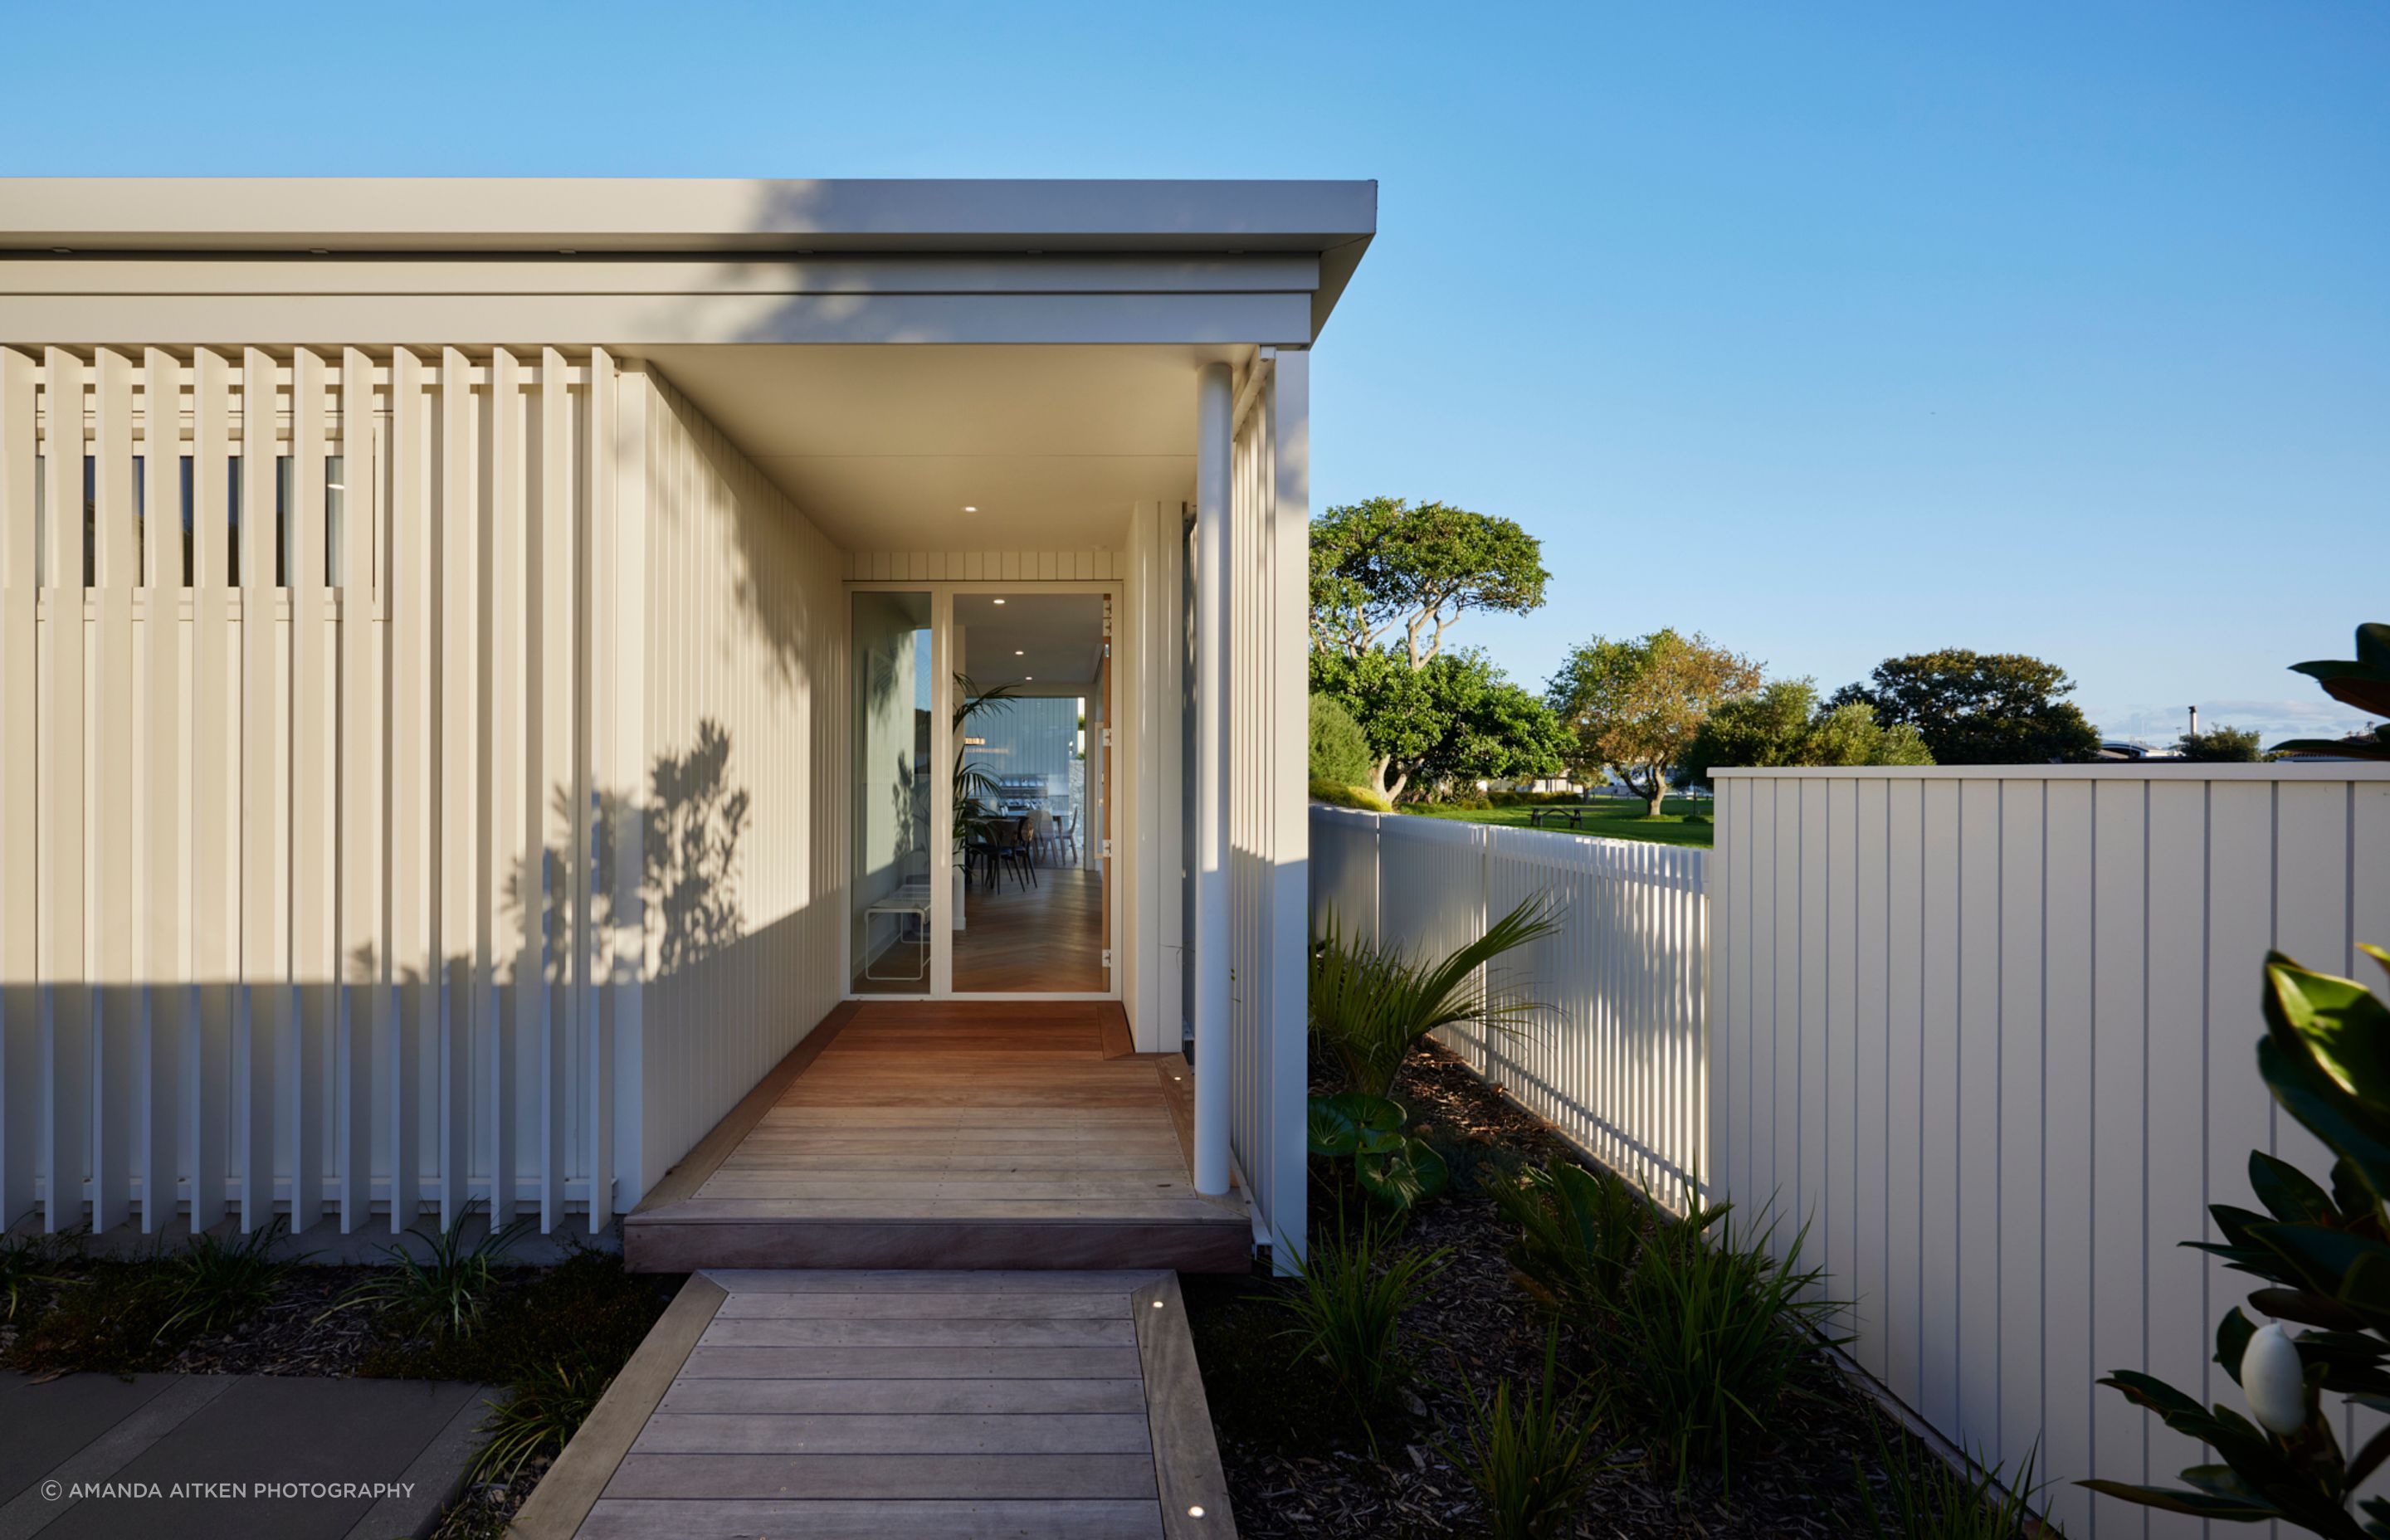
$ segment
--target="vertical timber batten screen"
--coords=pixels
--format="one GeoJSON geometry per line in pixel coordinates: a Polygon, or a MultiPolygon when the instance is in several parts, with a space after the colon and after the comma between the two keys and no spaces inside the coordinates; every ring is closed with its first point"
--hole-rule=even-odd
{"type": "Polygon", "coordinates": [[[470,1201],[556,1226],[569,1207],[598,1226],[612,1213],[609,1060],[619,964],[639,958],[638,911],[609,901],[610,807],[646,771],[623,759],[604,702],[619,597],[613,363],[602,353],[415,350],[0,349],[0,1222],[161,1227],[177,1215],[257,1229],[274,1214],[405,1227],[426,1206],[451,1220],[470,1201]]]}
{"type": "Polygon", "coordinates": [[[1545,893],[1561,906],[1562,930],[1492,963],[1492,988],[1539,1001],[1549,1008],[1535,1031],[1516,1036],[1464,1029],[1442,1039],[1477,1072],[1552,1125],[1579,1150],[1648,1187],[1661,1201],[1677,1205],[1686,1182],[1703,1176],[1706,1121],[1707,853],[1405,815],[1381,815],[1315,805],[1311,810],[1314,917],[1435,958],[1481,936],[1488,923],[1532,895],[1545,893]]]}
{"type": "Polygon", "coordinates": [[[1258,357],[1237,392],[1247,410],[1234,425],[1230,498],[1229,771],[1230,999],[1230,1144],[1234,1164],[1253,1205],[1257,1226],[1286,1265],[1304,1247],[1305,1102],[1307,1095],[1306,817],[1308,602],[1307,353],[1283,350],[1258,357]]]}

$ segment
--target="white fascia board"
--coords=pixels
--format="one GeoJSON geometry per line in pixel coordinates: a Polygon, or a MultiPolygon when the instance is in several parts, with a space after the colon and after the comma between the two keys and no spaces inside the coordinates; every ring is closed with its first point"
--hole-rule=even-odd
{"type": "Polygon", "coordinates": [[[702,251],[746,250],[1327,250],[1375,234],[1377,185],[1371,181],[477,179],[412,178],[0,178],[0,248],[140,250],[202,250],[702,251]]]}

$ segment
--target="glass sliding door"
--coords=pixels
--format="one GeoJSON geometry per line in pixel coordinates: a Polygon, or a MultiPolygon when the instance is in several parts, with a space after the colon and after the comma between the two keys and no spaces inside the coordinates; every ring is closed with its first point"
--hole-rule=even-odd
{"type": "Polygon", "coordinates": [[[933,754],[933,713],[938,698],[932,596],[927,592],[855,591],[852,596],[853,719],[852,902],[849,969],[851,989],[857,994],[927,995],[932,987],[935,918],[933,880],[942,864],[933,859],[933,809],[940,780],[933,754]]]}

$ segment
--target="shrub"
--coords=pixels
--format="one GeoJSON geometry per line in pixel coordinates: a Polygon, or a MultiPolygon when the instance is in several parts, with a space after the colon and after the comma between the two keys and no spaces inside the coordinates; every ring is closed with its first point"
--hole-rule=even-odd
{"type": "Polygon", "coordinates": [[[1442,1156],[1431,1145],[1404,1134],[1405,1110],[1391,1097],[1351,1092],[1310,1098],[1307,1110],[1307,1149],[1312,1155],[1354,1161],[1356,1182],[1370,1198],[1400,1212],[1441,1193],[1449,1183],[1449,1170],[1442,1156]]]}
{"type": "Polygon", "coordinates": [[[1449,1250],[1395,1251],[1389,1244],[1393,1230],[1366,1213],[1360,1224],[1349,1231],[1340,1223],[1333,1231],[1317,1232],[1299,1268],[1296,1290],[1279,1301],[1297,1320],[1285,1335],[1295,1342],[1295,1361],[1320,1364],[1366,1429],[1397,1389],[1414,1377],[1413,1366],[1400,1346],[1400,1315],[1449,1264],[1449,1250]]]}
{"type": "Polygon", "coordinates": [[[1730,1485],[1735,1453],[1762,1437],[1810,1354],[1807,1333],[1830,1327],[1844,1306],[1813,1295],[1824,1274],[1798,1262],[1807,1228],[1795,1233],[1781,1262],[1769,1254],[1774,1222],[1754,1236],[1710,1243],[1697,1227],[1670,1226],[1645,1246],[1625,1288],[1610,1342],[1623,1372],[1649,1410],[1680,1487],[1696,1466],[1714,1466],[1722,1485],[1730,1485]]]}
{"type": "Polygon", "coordinates": [[[1540,1388],[1524,1390],[1513,1404],[1510,1380],[1498,1381],[1491,1404],[1479,1401],[1471,1386],[1475,1413],[1466,1429],[1467,1445],[1439,1444],[1439,1452],[1471,1482],[1484,1505],[1487,1535],[1493,1540],[1548,1540],[1568,1533],[1584,1493],[1600,1473],[1600,1466],[1591,1457],[1591,1444],[1602,1420],[1602,1403],[1581,1392],[1563,1396],[1557,1386],[1558,1327],[1548,1331],[1540,1388]]]}
{"type": "Polygon", "coordinates": [[[1490,960],[1557,931],[1557,909],[1546,895],[1538,894],[1523,901],[1476,940],[1433,964],[1387,944],[1344,934],[1332,912],[1314,944],[1309,974],[1311,1029],[1321,1048],[1342,1070],[1349,1088],[1371,1096],[1387,1096],[1405,1060],[1420,1040],[1443,1028],[1472,1023],[1490,1033],[1519,1033],[1546,1008],[1514,993],[1490,988],[1484,975],[1490,960]]]}
{"type": "Polygon", "coordinates": [[[49,1305],[22,1330],[8,1351],[8,1367],[32,1374],[77,1371],[128,1375],[164,1367],[191,1332],[187,1327],[174,1324],[175,1300],[165,1272],[149,1261],[95,1261],[78,1280],[62,1284],[49,1305]]]}
{"type": "Polygon", "coordinates": [[[475,1481],[503,1481],[512,1477],[538,1457],[558,1455],[594,1408],[613,1376],[585,1362],[565,1360],[537,1367],[516,1382],[507,1401],[483,1421],[480,1430],[492,1435],[474,1462],[471,1474],[475,1481]]]}
{"type": "Polygon", "coordinates": [[[57,1271],[61,1260],[54,1244],[46,1238],[37,1236],[0,1240],[0,1321],[15,1321],[21,1309],[30,1315],[51,1289],[70,1281],[66,1276],[57,1271]]]}
{"type": "Polygon", "coordinates": [[[1343,786],[1368,787],[1375,783],[1375,756],[1371,753],[1365,732],[1344,705],[1333,697],[1317,692],[1309,697],[1309,777],[1343,786]]]}
{"type": "Polygon", "coordinates": [[[163,1329],[169,1332],[187,1328],[193,1335],[223,1330],[250,1317],[270,1302],[276,1289],[303,1257],[275,1257],[274,1250],[287,1230],[287,1219],[278,1215],[266,1227],[230,1240],[199,1234],[172,1264],[170,1281],[164,1284],[174,1309],[163,1329]]]}
{"type": "Polygon", "coordinates": [[[479,1326],[497,1285],[496,1266],[531,1226],[527,1219],[487,1232],[469,1248],[461,1232],[480,1201],[469,1202],[447,1229],[427,1238],[428,1254],[419,1260],[403,1245],[379,1248],[388,1263],[341,1297],[331,1311],[366,1306],[384,1314],[404,1330],[440,1339],[470,1337],[479,1326]]]}
{"type": "Polygon", "coordinates": [[[1561,1318],[1599,1322],[1619,1308],[1650,1226],[1660,1226],[1676,1236],[1705,1231],[1726,1211],[1701,1207],[1695,1195],[1688,1192],[1689,1215],[1681,1220],[1653,1213],[1646,1195],[1637,1193],[1613,1174],[1592,1171],[1557,1155],[1543,1169],[1527,1171],[1518,1184],[1496,1184],[1490,1190],[1505,1218],[1519,1228],[1519,1238],[1506,1251],[1516,1279],[1546,1310],[1561,1318]]]}
{"type": "Polygon", "coordinates": [[[1367,786],[1341,784],[1314,777],[1309,784],[1309,796],[1312,801],[1365,812],[1390,814],[1394,811],[1393,802],[1367,786]]]}
{"type": "Polygon", "coordinates": [[[2037,1533],[2029,1502],[2036,1490],[2033,1480],[2037,1450],[2029,1450],[2015,1482],[2003,1486],[1999,1465],[1963,1473],[1930,1455],[1921,1476],[1887,1440],[1880,1422],[1873,1427],[1879,1464],[1885,1473],[1885,1502],[1879,1506],[1875,1490],[1861,1469],[1858,1483],[1872,1534],[1880,1540],[2011,1540],[2037,1533]]]}

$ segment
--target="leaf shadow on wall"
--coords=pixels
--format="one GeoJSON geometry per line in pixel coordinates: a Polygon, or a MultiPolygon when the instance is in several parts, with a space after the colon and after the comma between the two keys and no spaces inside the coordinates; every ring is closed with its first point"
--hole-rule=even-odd
{"type": "MultiPolygon", "coordinates": [[[[701,965],[744,940],[748,927],[740,892],[740,846],[752,822],[752,794],[731,778],[732,739],[718,721],[701,719],[695,742],[684,751],[660,753],[651,764],[645,795],[635,797],[617,789],[593,789],[588,810],[586,865],[590,940],[610,936],[614,956],[653,957],[655,979],[667,978],[701,965]],[[628,893],[618,881],[623,831],[636,815],[642,857],[636,885],[628,893]]],[[[493,959],[492,983],[511,984],[531,966],[552,986],[570,982],[575,951],[572,830],[576,808],[572,788],[558,784],[550,794],[549,842],[517,856],[505,880],[505,905],[515,943],[511,956],[493,959]]],[[[351,952],[352,980],[370,983],[383,977],[378,950],[370,943],[351,952]]],[[[469,981],[474,959],[469,949],[444,956],[440,971],[454,983],[469,981]]],[[[405,987],[426,982],[421,965],[400,963],[388,982],[405,987]]]]}

